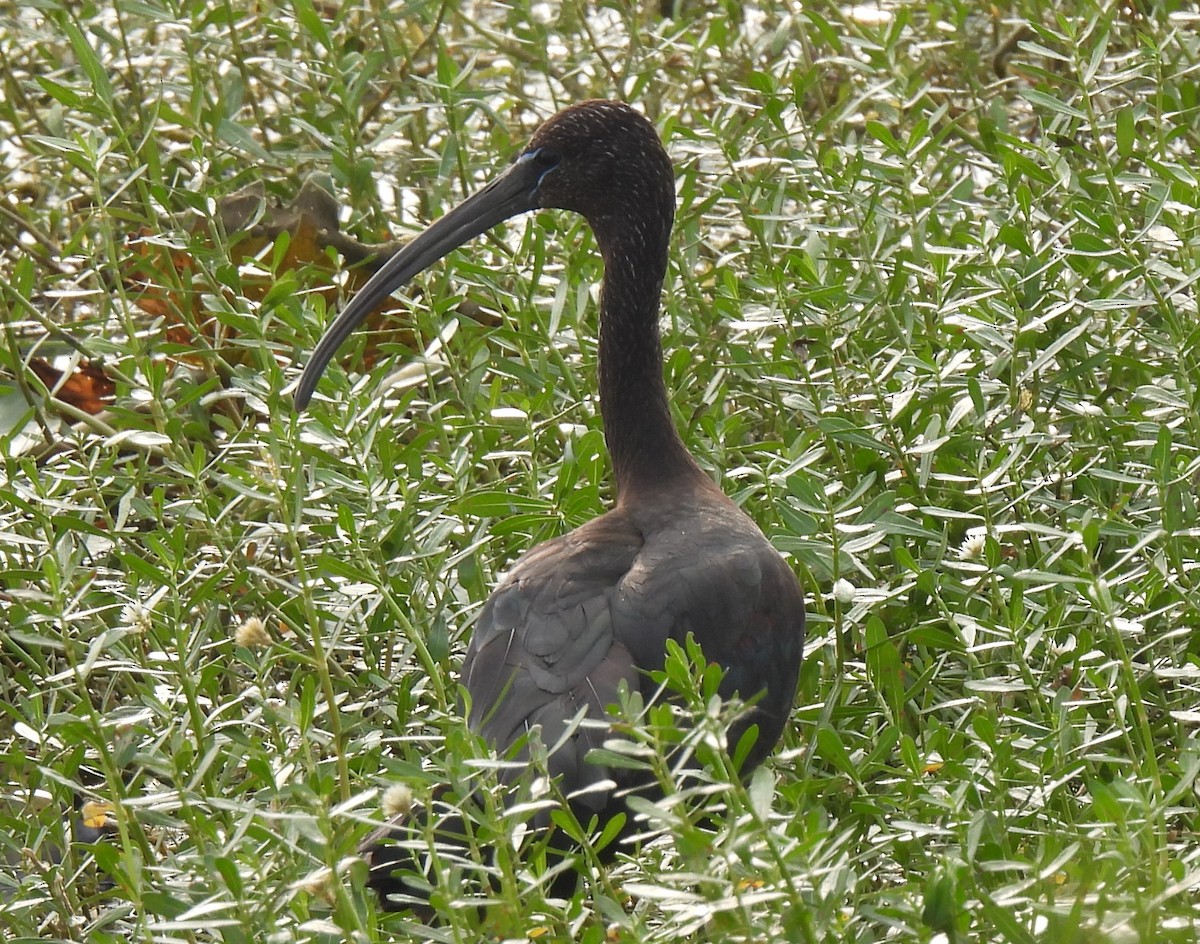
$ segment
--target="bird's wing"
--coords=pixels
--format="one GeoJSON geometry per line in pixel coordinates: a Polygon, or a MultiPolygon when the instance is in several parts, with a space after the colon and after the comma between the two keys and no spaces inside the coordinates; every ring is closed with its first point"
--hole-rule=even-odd
{"type": "Polygon", "coordinates": [[[615,638],[629,649],[636,665],[647,671],[662,667],[667,637],[682,644],[690,633],[699,644],[707,660],[726,670],[720,693],[754,701],[754,708],[730,734],[734,745],[747,725],[758,725],[760,738],[746,760],[748,770],[768,755],[782,732],[793,704],[804,641],[804,599],[795,575],[754,524],[730,503],[680,520],[678,526],[649,528],[653,536],[622,583],[621,592],[614,601],[615,638]]]}
{"type": "Polygon", "coordinates": [[[605,727],[584,723],[563,739],[582,709],[592,719],[603,719],[606,706],[617,701],[622,681],[634,690],[640,682],[629,648],[614,637],[612,605],[621,584],[643,547],[642,534],[619,515],[609,514],[557,539],[534,548],[519,561],[489,599],[476,624],[463,667],[463,681],[470,698],[469,725],[501,752],[505,752],[535,726],[540,726],[542,744],[557,748],[547,761],[551,775],[559,775],[567,791],[580,790],[605,778],[603,769],[582,762],[586,753],[604,742],[605,727]]]}

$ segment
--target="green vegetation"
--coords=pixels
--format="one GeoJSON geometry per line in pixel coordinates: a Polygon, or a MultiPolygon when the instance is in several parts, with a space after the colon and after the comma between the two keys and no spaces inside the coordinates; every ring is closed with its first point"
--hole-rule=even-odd
{"type": "MultiPolygon", "coordinates": [[[[1194,15],[1175,2],[983,5],[951,0],[864,6],[683,1],[677,19],[625,5],[116,0],[106,5],[43,1],[5,6],[0,41],[0,854],[21,867],[0,873],[0,923],[11,940],[284,942],[294,940],[854,941],[1179,942],[1197,939],[1200,682],[1200,323],[1196,305],[1200,41],[1194,15]],[[486,751],[463,729],[454,674],[474,616],[500,572],[526,548],[597,515],[612,497],[594,393],[594,302],[601,269],[581,220],[546,212],[456,254],[411,287],[411,338],[348,346],[305,416],[294,415],[286,389],[330,316],[329,251],[287,260],[287,235],[246,264],[218,212],[218,200],[256,181],[285,204],[311,174],[324,175],[350,233],[365,243],[417,231],[514,153],[541,120],[572,100],[622,95],[656,121],[678,166],[679,212],[663,324],[676,417],[691,449],[792,560],[810,594],[810,643],[793,724],[773,760],[747,785],[722,786],[721,772],[651,818],[666,833],[564,902],[547,900],[538,873],[500,841],[520,820],[489,802],[477,838],[500,848],[493,908],[450,908],[446,899],[484,894],[451,868],[437,925],[376,915],[351,857],[390,782],[461,790],[487,780],[486,751]],[[63,403],[32,368],[36,357],[72,374],[81,358],[103,368],[116,397],[99,415],[63,403]],[[52,862],[78,791],[115,802],[115,835],[52,862]],[[155,266],[160,312],[149,314],[135,276],[155,266]],[[235,628],[261,619],[270,644],[238,645],[235,628]]],[[[671,667],[685,704],[704,706],[704,684],[681,653],[671,667]]],[[[665,725],[633,733],[651,764],[678,734],[665,725]]],[[[690,740],[713,756],[712,718],[690,740]]]]}

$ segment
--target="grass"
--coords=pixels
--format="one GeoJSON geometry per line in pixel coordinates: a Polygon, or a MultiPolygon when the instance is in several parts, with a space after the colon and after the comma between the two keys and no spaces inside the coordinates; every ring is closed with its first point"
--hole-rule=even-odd
{"type": "MultiPolygon", "coordinates": [[[[21,865],[0,874],[0,920],[11,939],[193,941],[572,939],[580,941],[1192,941],[1197,937],[1200,599],[1195,481],[1200,470],[1196,70],[1195,16],[1182,4],[903,3],[880,5],[685,3],[674,20],[622,5],[240,4],[195,0],[40,3],[7,8],[1,30],[0,451],[0,854],[21,865]],[[624,95],[658,123],[678,168],[679,209],[663,323],[675,415],[688,445],[790,558],[809,593],[810,642],[793,721],[772,761],[746,785],[726,784],[710,717],[689,734],[657,715],[629,750],[667,776],[662,754],[681,737],[709,757],[712,776],[648,815],[666,833],[565,903],[546,899],[531,851],[509,852],[514,819],[485,788],[477,841],[499,846],[493,908],[453,907],[481,893],[450,867],[438,925],[378,915],[361,892],[363,868],[348,857],[378,812],[378,790],[401,779],[421,798],[443,782],[459,793],[487,779],[487,753],[462,727],[454,675],[472,620],[498,576],[524,549],[597,515],[613,497],[595,400],[594,290],[602,271],[581,221],[546,213],[447,259],[413,291],[410,342],[386,345],[368,374],[332,369],[308,414],[296,417],[285,390],[330,317],[324,256],[288,268],[278,246],[245,265],[216,201],[256,181],[284,203],[316,172],[341,202],[343,225],[365,242],[417,231],[514,153],[538,122],[571,100],[624,95]],[[116,397],[102,415],[80,414],[30,372],[35,356],[70,370],[83,358],[103,365],[116,397]],[[127,275],[146,263],[136,233],[189,261],[157,272],[182,336],[145,311],[127,275]],[[97,845],[68,844],[71,800],[80,791],[115,803],[114,835],[97,845]],[[262,619],[271,643],[239,646],[235,628],[262,619]],[[382,379],[404,364],[407,379],[380,398],[382,379]],[[464,301],[496,314],[495,324],[464,316],[464,301]]],[[[684,704],[704,707],[704,688],[681,653],[672,672],[684,704]]]]}

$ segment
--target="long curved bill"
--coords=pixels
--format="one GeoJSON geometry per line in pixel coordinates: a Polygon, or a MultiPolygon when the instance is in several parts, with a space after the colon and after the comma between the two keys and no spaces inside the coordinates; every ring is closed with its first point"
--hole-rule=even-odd
{"type": "Polygon", "coordinates": [[[294,403],[297,410],[305,409],[324,370],[340,346],[381,302],[397,289],[455,249],[506,219],[537,208],[536,191],[542,172],[524,154],[502,174],[425,230],[380,268],[351,300],[320,340],[303,372],[294,394],[294,403]]]}

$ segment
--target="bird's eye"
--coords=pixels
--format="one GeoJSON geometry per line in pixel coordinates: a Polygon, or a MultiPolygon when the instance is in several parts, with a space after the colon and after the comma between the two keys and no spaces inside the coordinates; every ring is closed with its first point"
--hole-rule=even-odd
{"type": "Polygon", "coordinates": [[[543,147],[530,150],[523,153],[517,158],[517,163],[530,163],[534,165],[538,172],[536,187],[540,187],[548,174],[552,172],[560,164],[560,158],[558,154],[543,147]]]}

